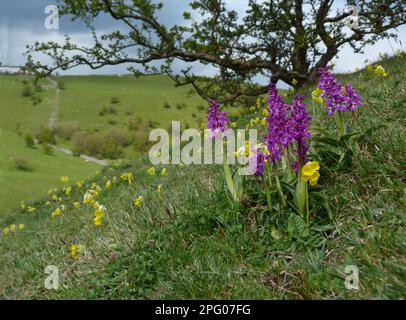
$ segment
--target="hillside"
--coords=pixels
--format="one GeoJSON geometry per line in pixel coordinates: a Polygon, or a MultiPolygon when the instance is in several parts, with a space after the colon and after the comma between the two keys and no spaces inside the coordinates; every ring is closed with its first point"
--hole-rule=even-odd
{"type": "MultiPolygon", "coordinates": [[[[337,160],[333,152],[341,153],[338,148],[312,154],[312,158],[321,162],[319,190],[328,196],[331,212],[313,216],[308,235],[292,235],[285,216],[274,216],[256,206],[234,204],[229,201],[221,166],[166,166],[167,175],[160,175],[163,167],[156,167],[154,177],[148,174],[149,160],[145,157],[106,168],[79,188],[74,184],[68,196],[60,189],[56,194],[57,202],[47,199],[29,204],[38,209],[34,214],[18,209],[0,218],[0,229],[15,224],[17,231],[0,236],[0,298],[71,299],[315,299],[405,298],[406,289],[405,253],[406,249],[406,59],[404,55],[379,62],[389,73],[389,77],[379,77],[367,70],[341,76],[339,80],[349,81],[361,95],[364,104],[358,115],[358,120],[365,133],[362,141],[348,159],[345,154],[337,160]],[[94,223],[94,211],[91,206],[82,203],[85,192],[90,189],[95,190],[99,204],[105,206],[107,211],[99,228],[94,223]],[[50,265],[58,266],[62,284],[58,290],[44,289],[45,268],[50,265]],[[359,266],[360,290],[347,290],[344,285],[345,269],[349,265],[359,266]],[[55,208],[66,207],[60,215],[55,215],[55,208]],[[77,245],[72,254],[71,244],[77,245]],[[22,230],[17,227],[24,223],[22,230]]],[[[334,135],[326,119],[326,112],[314,107],[310,113],[314,114],[312,134],[317,137],[319,126],[334,135]]],[[[258,114],[247,112],[235,119],[241,128],[258,114]]],[[[249,197],[254,198],[263,191],[258,187],[249,197]]],[[[63,116],[69,118],[66,110],[63,116]]]]}

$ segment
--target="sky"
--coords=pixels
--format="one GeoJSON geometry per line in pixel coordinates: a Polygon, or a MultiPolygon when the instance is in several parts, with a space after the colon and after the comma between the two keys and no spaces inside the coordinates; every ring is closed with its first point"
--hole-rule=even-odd
{"type": "MultiPolygon", "coordinates": [[[[26,45],[39,41],[53,41],[58,42],[63,40],[65,34],[69,35],[75,42],[85,45],[90,42],[88,29],[80,22],[72,22],[66,17],[60,18],[58,30],[47,30],[44,25],[46,17],[45,8],[49,5],[56,4],[56,0],[1,0],[0,9],[0,60],[3,65],[23,65],[25,60],[22,54],[25,50],[26,45]]],[[[406,50],[406,25],[398,29],[399,41],[384,39],[372,46],[365,47],[365,54],[354,54],[351,48],[347,47],[343,48],[334,62],[336,71],[341,72],[350,72],[363,66],[366,60],[372,61],[378,58],[380,52],[391,54],[398,48],[406,50]]],[[[189,0],[163,0],[164,8],[159,18],[163,22],[168,25],[172,25],[182,21],[182,13],[188,9],[189,0]]],[[[64,74],[112,74],[128,73],[125,65],[111,67],[107,67],[97,70],[91,70],[86,67],[79,67],[68,71],[64,74]]],[[[95,22],[96,31],[110,31],[117,28],[117,22],[107,17],[101,17],[95,22]]],[[[229,0],[229,7],[243,13],[247,5],[248,0],[229,0]]],[[[208,66],[196,65],[197,73],[211,75],[214,71],[208,66]]],[[[178,62],[174,68],[180,70],[184,65],[178,62]]],[[[335,5],[339,7],[343,4],[343,0],[338,0],[335,5]]]]}

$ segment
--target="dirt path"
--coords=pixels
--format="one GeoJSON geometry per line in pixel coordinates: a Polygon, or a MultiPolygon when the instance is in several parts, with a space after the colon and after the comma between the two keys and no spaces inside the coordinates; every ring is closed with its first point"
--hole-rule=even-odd
{"type": "MultiPolygon", "coordinates": [[[[53,110],[48,123],[48,128],[52,130],[55,129],[56,123],[57,121],[60,108],[59,107],[59,102],[60,90],[58,86],[58,84],[54,79],[50,78],[48,78],[48,79],[53,87],[54,87],[56,92],[55,99],[53,107],[53,110]]],[[[88,162],[92,162],[102,166],[108,166],[108,161],[104,159],[100,159],[82,154],[82,155],[79,156],[88,162]]],[[[57,145],[50,145],[53,149],[66,154],[74,156],[73,155],[72,151],[68,149],[56,146],[57,145]]]]}

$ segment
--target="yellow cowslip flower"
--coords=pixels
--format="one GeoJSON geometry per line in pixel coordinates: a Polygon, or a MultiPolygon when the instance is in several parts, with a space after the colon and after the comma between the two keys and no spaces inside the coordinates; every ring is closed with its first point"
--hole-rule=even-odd
{"type": "Polygon", "coordinates": [[[161,193],[162,189],[162,184],[159,184],[157,188],[157,192],[160,193],[161,193]]]}
{"type": "Polygon", "coordinates": [[[320,176],[320,175],[318,171],[320,168],[320,166],[318,162],[316,161],[312,161],[314,162],[308,162],[302,169],[302,179],[307,182],[311,182],[310,183],[311,186],[315,186],[317,183],[320,176]]]}
{"type": "Polygon", "coordinates": [[[297,80],[294,78],[291,82],[293,86],[296,86],[298,84],[298,80],[297,80]]]}
{"type": "Polygon", "coordinates": [[[140,207],[141,206],[143,197],[141,196],[140,196],[134,200],[134,204],[136,207],[140,207]]]}
{"type": "Polygon", "coordinates": [[[28,207],[27,210],[28,213],[34,213],[38,210],[36,208],[32,207],[28,207]]]}
{"type": "Polygon", "coordinates": [[[18,229],[21,230],[23,230],[25,228],[25,224],[21,223],[18,225],[18,229]]]}
{"type": "Polygon", "coordinates": [[[121,180],[126,181],[127,181],[129,185],[131,185],[134,179],[133,176],[133,174],[129,172],[125,172],[127,173],[123,173],[120,177],[121,180]]]}
{"type": "Polygon", "coordinates": [[[54,194],[53,196],[52,194],[52,200],[54,201],[58,201],[59,200],[58,196],[54,194]]]}
{"type": "Polygon", "coordinates": [[[62,212],[60,208],[56,208],[51,214],[51,217],[52,219],[56,217],[56,216],[60,216],[62,212]]]}
{"type": "Polygon", "coordinates": [[[102,222],[102,218],[103,218],[105,211],[106,213],[106,208],[104,206],[100,205],[99,204],[97,208],[94,212],[94,217],[93,221],[96,226],[101,226],[102,222]]]}
{"type": "Polygon", "coordinates": [[[93,194],[89,191],[87,191],[84,196],[83,200],[83,204],[93,204],[95,202],[93,194]]]}
{"type": "Polygon", "coordinates": [[[9,227],[10,232],[15,232],[16,230],[16,225],[15,224],[11,224],[9,227]]]}
{"type": "Polygon", "coordinates": [[[162,176],[166,176],[167,175],[167,171],[166,168],[163,168],[160,174],[162,176]]]}
{"type": "Polygon", "coordinates": [[[264,127],[268,126],[267,125],[267,118],[266,117],[261,120],[261,125],[264,127]]]}
{"type": "Polygon", "coordinates": [[[84,184],[84,181],[77,181],[76,184],[77,188],[80,189],[81,189],[84,184]]]}
{"type": "Polygon", "coordinates": [[[7,227],[3,229],[2,232],[4,236],[7,236],[10,231],[11,230],[7,227]]]}
{"type": "Polygon", "coordinates": [[[66,207],[65,205],[61,205],[60,207],[62,212],[65,211],[66,207]]]}
{"type": "Polygon", "coordinates": [[[50,195],[57,192],[57,189],[56,188],[52,188],[48,190],[48,194],[50,195]]]}
{"type": "Polygon", "coordinates": [[[230,125],[232,129],[233,127],[233,129],[237,128],[237,126],[236,122],[232,122],[230,125]]]}
{"type": "Polygon", "coordinates": [[[80,207],[80,203],[79,202],[75,202],[74,201],[73,206],[75,209],[79,209],[80,207]]]}
{"type": "Polygon", "coordinates": [[[261,99],[259,98],[257,98],[256,103],[257,107],[260,107],[261,105],[261,99]]]}
{"type": "Polygon", "coordinates": [[[50,206],[51,204],[51,202],[50,201],[46,201],[44,205],[46,206],[50,206]]]}
{"type": "Polygon", "coordinates": [[[252,112],[255,112],[256,111],[256,107],[254,106],[253,106],[248,109],[252,112]]]}
{"type": "Polygon", "coordinates": [[[155,176],[155,168],[153,167],[151,167],[147,169],[147,171],[148,175],[153,176],[155,176]]]}
{"type": "Polygon", "coordinates": [[[22,210],[25,210],[27,206],[26,205],[24,201],[21,201],[21,202],[20,206],[22,210]]]}
{"type": "Polygon", "coordinates": [[[322,89],[318,88],[316,88],[312,93],[312,98],[314,102],[319,104],[323,104],[324,102],[323,98],[320,96],[325,92],[322,89]]]}
{"type": "Polygon", "coordinates": [[[112,183],[111,180],[108,180],[106,183],[106,189],[110,189],[112,187],[112,183]]]}
{"type": "Polygon", "coordinates": [[[81,253],[83,253],[84,249],[82,245],[80,245],[72,244],[70,247],[70,253],[72,257],[74,260],[78,260],[81,253]]]}
{"type": "Polygon", "coordinates": [[[263,116],[268,117],[269,116],[269,112],[267,108],[264,108],[262,111],[263,116]]]}
{"type": "Polygon", "coordinates": [[[367,68],[368,71],[373,72],[374,70],[374,65],[368,65],[367,68]]]}
{"type": "Polygon", "coordinates": [[[64,183],[69,183],[69,177],[67,176],[61,176],[60,179],[61,182],[64,183]]]}
{"type": "Polygon", "coordinates": [[[69,188],[65,188],[64,191],[67,196],[69,196],[72,191],[72,187],[67,187],[69,188]]]}

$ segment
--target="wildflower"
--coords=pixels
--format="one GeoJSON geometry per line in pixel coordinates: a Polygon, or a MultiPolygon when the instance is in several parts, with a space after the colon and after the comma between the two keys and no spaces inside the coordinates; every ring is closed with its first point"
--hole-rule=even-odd
{"type": "Polygon", "coordinates": [[[110,189],[112,187],[112,183],[111,180],[108,180],[106,183],[106,189],[110,189]]]}
{"type": "Polygon", "coordinates": [[[267,121],[266,117],[261,120],[261,125],[264,127],[268,126],[267,125],[267,121]]]}
{"type": "Polygon", "coordinates": [[[16,225],[15,224],[11,224],[9,227],[10,232],[15,232],[16,228],[16,225]]]}
{"type": "Polygon", "coordinates": [[[81,253],[83,253],[84,249],[82,245],[80,245],[72,244],[70,247],[70,253],[72,257],[74,260],[78,260],[81,253]]]}
{"type": "Polygon", "coordinates": [[[61,182],[64,183],[69,183],[69,177],[67,176],[61,176],[60,179],[61,182]]]}
{"type": "Polygon", "coordinates": [[[162,184],[159,184],[157,188],[157,192],[160,193],[161,193],[162,189],[162,184]]]}
{"type": "Polygon", "coordinates": [[[126,172],[127,173],[123,173],[120,177],[121,180],[126,181],[127,181],[129,185],[131,185],[133,181],[134,180],[133,175],[132,173],[126,172]]]}
{"type": "Polygon", "coordinates": [[[140,196],[134,200],[134,204],[136,207],[140,207],[141,206],[143,197],[141,196],[140,196]]]}
{"type": "Polygon", "coordinates": [[[94,217],[93,221],[96,226],[101,226],[102,222],[102,219],[106,211],[106,208],[104,206],[100,205],[98,205],[94,212],[94,217]]]}
{"type": "Polygon", "coordinates": [[[259,98],[257,98],[256,102],[256,106],[259,108],[261,105],[261,99],[259,98]]]}
{"type": "Polygon", "coordinates": [[[87,191],[84,196],[83,200],[83,204],[93,204],[95,201],[93,195],[90,191],[87,191]]]}
{"type": "Polygon", "coordinates": [[[167,175],[167,171],[166,168],[163,168],[160,174],[162,176],[166,176],[167,175]]]}
{"type": "Polygon", "coordinates": [[[153,167],[151,167],[147,169],[147,171],[148,175],[153,176],[155,176],[155,168],[153,167]]]}
{"type": "Polygon", "coordinates": [[[66,188],[65,187],[64,191],[67,196],[69,196],[72,190],[72,188],[70,187],[66,188]]]}
{"type": "Polygon", "coordinates": [[[215,100],[211,99],[209,99],[210,107],[208,111],[207,118],[207,126],[211,131],[211,137],[212,139],[216,139],[219,135],[225,131],[227,123],[230,121],[227,117],[225,112],[221,111],[219,108],[220,105],[215,100]]]}
{"type": "Polygon", "coordinates": [[[318,171],[320,168],[320,166],[318,162],[316,161],[312,161],[314,162],[308,162],[302,169],[302,179],[307,182],[308,181],[309,181],[311,186],[315,186],[320,176],[319,172],[318,171]]]}
{"type": "Polygon", "coordinates": [[[350,84],[348,84],[343,88],[340,83],[336,78],[327,68],[322,68],[319,70],[320,78],[318,87],[324,92],[320,96],[326,98],[326,108],[330,117],[337,111],[355,111],[356,108],[362,106],[359,95],[354,91],[350,84]]]}
{"type": "Polygon", "coordinates": [[[25,224],[21,223],[18,225],[18,229],[21,230],[23,230],[25,228],[25,224]]]}
{"type": "Polygon", "coordinates": [[[28,207],[27,210],[28,213],[34,213],[38,210],[36,208],[32,207],[28,207]]]}
{"type": "Polygon", "coordinates": [[[237,128],[237,126],[236,122],[232,122],[230,125],[233,129],[237,128]]]}
{"type": "Polygon", "coordinates": [[[7,236],[10,231],[9,227],[7,227],[3,229],[2,232],[4,236],[7,236]]]}
{"type": "Polygon", "coordinates": [[[84,181],[79,181],[75,183],[77,184],[76,185],[78,189],[81,189],[84,184],[84,181]]]}
{"type": "Polygon", "coordinates": [[[51,214],[51,218],[53,219],[57,216],[60,216],[62,212],[62,211],[59,207],[55,209],[51,214]]]}
{"type": "Polygon", "coordinates": [[[298,84],[298,80],[297,80],[294,78],[291,82],[293,86],[296,86],[298,84]]]}
{"type": "Polygon", "coordinates": [[[21,201],[21,202],[20,206],[22,210],[25,210],[27,206],[26,205],[24,201],[21,201]]]}
{"type": "Polygon", "coordinates": [[[51,204],[51,202],[50,201],[46,201],[45,204],[45,206],[50,206],[51,204]]]}
{"type": "Polygon", "coordinates": [[[267,108],[264,108],[262,111],[263,116],[268,117],[269,115],[269,113],[267,108]]]}
{"type": "Polygon", "coordinates": [[[255,112],[256,111],[256,107],[254,106],[253,106],[248,109],[252,112],[255,112]]]}
{"type": "Polygon", "coordinates": [[[57,192],[57,189],[56,188],[52,188],[48,190],[48,194],[50,195],[57,192]]]}
{"type": "Polygon", "coordinates": [[[307,141],[310,137],[308,129],[311,119],[311,118],[307,112],[307,106],[302,101],[306,98],[303,96],[299,96],[294,99],[291,105],[291,116],[288,123],[289,131],[289,140],[296,142],[296,154],[298,157],[298,161],[300,166],[304,164],[306,160],[306,155],[308,150],[307,141]]]}
{"type": "Polygon", "coordinates": [[[79,209],[80,207],[80,203],[79,202],[75,202],[74,201],[73,206],[75,209],[79,209]]]}
{"type": "Polygon", "coordinates": [[[319,89],[321,88],[316,88],[312,93],[312,98],[314,102],[319,104],[323,104],[324,102],[323,98],[320,96],[323,94],[323,90],[319,89]]]}
{"type": "Polygon", "coordinates": [[[380,65],[376,65],[373,70],[374,73],[378,75],[383,77],[387,77],[389,75],[384,68],[380,65]]]}
{"type": "Polygon", "coordinates": [[[53,196],[51,197],[53,201],[58,201],[59,200],[58,196],[54,194],[55,195],[51,195],[53,196]]]}
{"type": "Polygon", "coordinates": [[[270,160],[273,161],[278,161],[281,157],[283,150],[290,142],[287,138],[286,132],[288,132],[287,123],[288,125],[288,113],[287,115],[288,107],[281,96],[279,96],[275,84],[271,83],[269,86],[268,107],[269,116],[267,118],[267,134],[265,138],[265,142],[270,153],[271,153],[270,160]]]}

